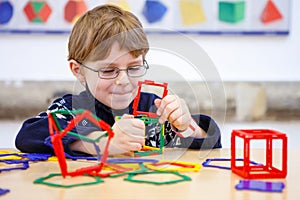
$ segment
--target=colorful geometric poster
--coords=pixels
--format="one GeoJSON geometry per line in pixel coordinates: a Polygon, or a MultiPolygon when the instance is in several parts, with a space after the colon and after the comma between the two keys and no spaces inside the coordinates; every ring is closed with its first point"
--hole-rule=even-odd
{"type": "Polygon", "coordinates": [[[140,20],[148,33],[174,33],[178,32],[182,33],[203,34],[260,34],[265,35],[272,34],[287,35],[289,32],[291,0],[58,0],[0,0],[0,33],[27,33],[68,34],[76,20],[85,12],[93,7],[107,3],[114,4],[134,13],[140,20]]]}

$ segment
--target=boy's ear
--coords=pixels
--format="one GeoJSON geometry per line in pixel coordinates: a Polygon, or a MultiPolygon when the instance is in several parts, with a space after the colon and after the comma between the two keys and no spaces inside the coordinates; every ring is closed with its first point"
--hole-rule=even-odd
{"type": "Polygon", "coordinates": [[[79,63],[74,60],[70,60],[69,63],[69,65],[70,69],[75,77],[82,83],[86,82],[85,79],[85,77],[82,69],[79,63]]]}

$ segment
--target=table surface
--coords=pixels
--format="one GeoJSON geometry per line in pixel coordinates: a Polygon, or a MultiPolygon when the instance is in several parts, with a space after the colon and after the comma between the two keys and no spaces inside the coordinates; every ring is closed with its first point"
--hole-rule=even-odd
{"type": "MultiPolygon", "coordinates": [[[[284,179],[264,179],[264,181],[270,181],[275,182],[280,181],[285,183],[285,188],[282,193],[276,193],[252,191],[239,191],[234,188],[237,183],[243,179],[229,170],[205,167],[201,167],[200,172],[188,172],[182,173],[192,178],[192,180],[168,185],[157,185],[142,183],[135,183],[122,180],[127,176],[115,178],[105,178],[103,183],[92,185],[69,188],[57,188],[39,184],[34,184],[33,181],[40,177],[44,177],[52,173],[61,173],[57,161],[51,161],[30,163],[30,167],[26,170],[17,170],[0,173],[0,188],[10,189],[10,192],[0,197],[1,199],[44,199],[73,199],[149,199],[153,200],[162,199],[223,199],[234,199],[239,200],[243,199],[268,200],[296,199],[299,194],[300,166],[300,149],[288,149],[288,176],[284,179]]],[[[201,164],[208,158],[230,158],[230,149],[220,149],[201,151],[195,150],[167,149],[162,155],[148,157],[146,158],[173,160],[197,162],[201,164]]],[[[55,181],[72,184],[84,181],[92,181],[87,177],[83,177],[67,178],[57,177],[55,181]]],[[[68,161],[68,169],[72,168],[76,169],[86,165],[93,165],[92,161],[68,161]]],[[[258,161],[264,157],[264,149],[253,149],[252,152],[251,160],[258,161]]],[[[151,178],[159,178],[162,180],[173,177],[163,177],[163,175],[155,175],[151,178]]],[[[229,162],[222,162],[222,166],[226,165],[230,166],[229,162]]],[[[275,155],[274,160],[279,159],[275,155]]]]}

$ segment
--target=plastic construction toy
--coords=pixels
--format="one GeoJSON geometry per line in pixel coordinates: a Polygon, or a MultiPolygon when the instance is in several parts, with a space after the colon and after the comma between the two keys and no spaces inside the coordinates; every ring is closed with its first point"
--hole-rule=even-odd
{"type": "Polygon", "coordinates": [[[135,158],[114,158],[106,160],[110,163],[120,164],[125,163],[125,164],[136,163],[155,163],[159,161],[156,159],[151,159],[135,158]]]}
{"type": "MultiPolygon", "coordinates": [[[[147,127],[152,127],[154,124],[156,130],[160,131],[159,138],[159,148],[145,145],[142,147],[141,151],[135,151],[134,153],[134,157],[147,156],[162,154],[164,149],[164,124],[159,124],[158,119],[159,118],[151,118],[143,116],[136,116],[139,118],[144,122],[146,126],[146,131],[147,129],[147,127]]],[[[146,133],[148,132],[147,130],[146,133]]]]}
{"type": "Polygon", "coordinates": [[[60,166],[62,176],[65,178],[67,176],[75,176],[92,173],[97,173],[101,171],[106,162],[108,155],[108,148],[111,140],[114,135],[112,129],[107,123],[100,119],[89,111],[87,110],[79,109],[75,111],[58,110],[54,112],[48,113],[49,128],[51,139],[52,144],[60,166]],[[68,172],[66,158],[64,152],[64,148],[62,143],[62,139],[67,133],[73,136],[81,139],[87,142],[91,142],[96,149],[100,161],[100,152],[99,147],[95,144],[103,137],[108,137],[108,139],[101,158],[101,162],[98,165],[79,169],[72,172],[68,172]],[[94,140],[71,131],[76,125],[75,124],[85,119],[90,121],[103,130],[107,132],[94,140]],[[71,114],[76,115],[69,123],[65,129],[62,129],[59,124],[56,117],[59,114],[71,114]]]}
{"type": "Polygon", "coordinates": [[[192,171],[196,172],[200,170],[200,165],[201,164],[192,162],[174,161],[162,161],[155,163],[145,164],[145,166],[149,169],[157,171],[166,172],[187,172],[192,171]],[[168,167],[168,166],[172,166],[173,167],[168,167]]]}
{"type": "Polygon", "coordinates": [[[244,178],[251,179],[276,178],[285,178],[287,174],[287,138],[286,134],[274,130],[264,129],[251,129],[247,130],[233,130],[231,136],[231,171],[244,178]],[[250,166],[250,140],[251,141],[266,140],[265,158],[266,162],[261,164],[263,165],[258,165],[250,166]],[[282,141],[282,151],[281,169],[276,168],[273,164],[273,140],[278,140],[282,141]],[[237,165],[236,152],[236,139],[237,137],[244,140],[244,160],[243,165],[237,165]]]}
{"type": "Polygon", "coordinates": [[[48,175],[49,176],[39,178],[34,181],[35,184],[43,184],[49,186],[63,188],[71,188],[75,187],[82,186],[92,185],[104,182],[100,177],[96,176],[89,176],[95,180],[95,181],[88,182],[82,183],[73,184],[67,185],[60,184],[51,182],[46,180],[53,178],[53,177],[62,176],[62,174],[56,173],[52,173],[48,175]]]}
{"type": "MultiPolygon", "coordinates": [[[[205,159],[207,160],[202,163],[203,168],[204,167],[209,167],[222,169],[231,170],[231,167],[216,165],[211,164],[211,162],[217,162],[215,161],[219,162],[230,161],[232,160],[228,158],[212,158],[210,159],[205,159]]],[[[250,164],[260,166],[263,165],[250,160],[250,164]]],[[[235,160],[237,161],[244,161],[243,159],[239,158],[237,159],[235,160]]]]}
{"type": "MultiPolygon", "coordinates": [[[[139,115],[134,117],[137,118],[143,121],[146,127],[146,133],[144,134],[147,134],[149,128],[153,128],[153,125],[155,130],[160,132],[159,137],[159,147],[153,147],[145,145],[144,144],[142,148],[140,151],[136,151],[126,154],[132,157],[138,157],[147,156],[158,155],[163,153],[164,145],[164,124],[160,124],[158,121],[158,118],[150,118],[144,115],[139,115]]],[[[117,120],[121,119],[121,116],[117,116],[116,119],[117,120]]]]}
{"type": "Polygon", "coordinates": [[[140,99],[141,91],[142,93],[143,86],[147,87],[148,86],[153,87],[153,86],[158,88],[161,87],[163,88],[163,92],[162,93],[161,98],[163,98],[168,94],[168,90],[167,88],[168,84],[166,83],[160,84],[162,83],[155,83],[154,81],[148,80],[144,80],[146,81],[139,81],[138,84],[138,93],[134,100],[133,105],[133,115],[136,116],[140,115],[149,117],[150,118],[156,118],[157,116],[157,114],[152,112],[139,111],[138,108],[139,103],[140,99]]]}
{"type": "MultiPolygon", "coordinates": [[[[133,115],[137,118],[138,118],[145,122],[146,128],[155,126],[155,130],[156,130],[160,131],[159,138],[159,147],[153,147],[145,145],[143,146],[141,151],[135,151],[129,156],[138,157],[156,155],[161,154],[163,153],[164,143],[164,124],[159,123],[157,114],[155,112],[151,112],[139,111],[138,108],[141,92],[146,92],[142,90],[148,87],[156,87],[156,89],[163,89],[162,93],[161,98],[164,98],[168,93],[167,86],[169,85],[166,83],[155,83],[154,81],[148,80],[144,80],[146,81],[142,81],[138,82],[138,93],[134,100],[133,105],[133,115]]],[[[116,119],[117,120],[121,118],[121,116],[117,116],[116,119]]],[[[146,133],[144,134],[147,134],[147,130],[146,133]]]]}
{"type": "Polygon", "coordinates": [[[124,180],[132,182],[142,183],[155,184],[153,185],[171,184],[176,183],[184,181],[189,181],[193,180],[189,177],[185,175],[181,174],[178,172],[173,172],[155,171],[146,171],[148,172],[138,173],[129,173],[128,177],[124,179],[124,180]],[[140,179],[138,179],[138,176],[141,175],[150,175],[152,174],[172,174],[177,176],[180,178],[176,179],[167,181],[158,181],[160,180],[155,181],[140,179]]]}
{"type": "Polygon", "coordinates": [[[8,165],[20,165],[22,166],[17,166],[5,168],[0,168],[0,172],[6,171],[19,170],[27,170],[25,169],[29,168],[29,161],[27,160],[0,160],[0,163],[4,163],[8,165]]]}
{"type": "Polygon", "coordinates": [[[133,168],[125,167],[121,166],[121,165],[109,163],[105,163],[104,167],[103,168],[105,172],[104,173],[102,169],[100,172],[94,171],[89,173],[89,175],[102,177],[103,178],[116,174],[119,174],[129,172],[133,170],[133,168]]]}
{"type": "Polygon", "coordinates": [[[7,154],[0,154],[0,160],[17,160],[26,159],[26,160],[35,162],[36,161],[43,161],[48,160],[49,157],[51,157],[51,154],[47,154],[31,153],[9,153],[7,154]]]}
{"type": "Polygon", "coordinates": [[[138,163],[138,168],[131,168],[134,170],[121,173],[118,173],[110,175],[110,177],[115,178],[115,177],[119,177],[124,175],[135,174],[142,174],[147,172],[150,171],[146,168],[144,163],[138,163]]]}
{"type": "Polygon", "coordinates": [[[6,189],[0,188],[0,196],[5,194],[9,192],[11,191],[8,189],[6,189]]]}
{"type": "Polygon", "coordinates": [[[282,182],[269,182],[253,180],[240,180],[238,184],[234,187],[238,190],[252,190],[264,192],[282,192],[285,187],[285,184],[282,182]]]}

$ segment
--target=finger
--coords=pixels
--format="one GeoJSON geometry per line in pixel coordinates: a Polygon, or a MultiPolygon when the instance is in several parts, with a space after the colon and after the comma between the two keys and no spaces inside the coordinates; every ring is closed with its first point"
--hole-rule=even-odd
{"type": "Polygon", "coordinates": [[[128,140],[129,142],[133,142],[143,144],[145,143],[145,135],[144,132],[142,136],[140,135],[134,135],[132,134],[128,135],[128,140]]]}
{"type": "Polygon", "coordinates": [[[154,103],[158,109],[159,105],[160,106],[162,100],[160,99],[155,99],[154,102],[154,103]]]}
{"type": "Polygon", "coordinates": [[[183,115],[182,115],[175,119],[171,122],[170,123],[179,130],[186,130],[188,127],[191,121],[191,116],[189,114],[185,114],[183,115]]]}
{"type": "MultiPolygon", "coordinates": [[[[145,125],[143,121],[138,119],[132,119],[131,116],[127,115],[129,116],[123,116],[126,117],[118,121],[116,125],[120,131],[126,134],[128,134],[143,131],[143,133],[145,129],[145,125]]],[[[114,125],[113,128],[115,127],[114,125]]]]}
{"type": "Polygon", "coordinates": [[[129,114],[125,114],[121,117],[124,119],[130,119],[134,118],[134,116],[129,114]]]}
{"type": "Polygon", "coordinates": [[[172,102],[176,101],[176,99],[175,95],[168,95],[162,99],[159,104],[160,104],[158,107],[157,111],[157,115],[161,116],[163,111],[164,111],[165,107],[172,102]]]}
{"type": "Polygon", "coordinates": [[[142,144],[133,142],[131,142],[129,143],[128,144],[126,148],[127,148],[127,151],[140,151],[142,148],[142,144]]]}
{"type": "Polygon", "coordinates": [[[159,120],[161,124],[162,123],[165,121],[169,120],[170,116],[172,116],[174,111],[179,110],[179,112],[181,112],[180,109],[181,110],[179,105],[177,101],[173,101],[175,102],[172,102],[165,106],[164,110],[163,110],[159,120]]]}
{"type": "Polygon", "coordinates": [[[182,117],[186,115],[186,112],[182,109],[179,107],[176,109],[171,113],[170,114],[167,120],[172,124],[177,120],[181,119],[182,117]]]}
{"type": "Polygon", "coordinates": [[[181,99],[179,103],[177,108],[175,108],[171,114],[169,116],[168,120],[169,122],[173,122],[178,118],[182,116],[186,116],[188,114],[189,117],[190,115],[190,113],[188,108],[186,104],[185,105],[185,101],[181,99]]]}
{"type": "Polygon", "coordinates": [[[137,137],[144,138],[145,134],[145,129],[140,127],[133,126],[132,124],[128,124],[124,126],[118,126],[118,128],[121,132],[121,134],[123,134],[133,138],[137,137]]]}
{"type": "Polygon", "coordinates": [[[142,148],[143,147],[142,144],[138,143],[132,143],[133,148],[131,149],[135,151],[140,151],[142,148]]]}
{"type": "Polygon", "coordinates": [[[144,130],[145,129],[145,125],[144,121],[143,121],[139,119],[132,119],[131,122],[133,126],[134,127],[135,127],[139,129],[143,129],[144,130]]]}
{"type": "Polygon", "coordinates": [[[139,119],[127,119],[125,122],[127,123],[123,123],[121,127],[119,127],[123,133],[124,134],[131,137],[132,138],[142,138],[144,141],[145,133],[145,125],[143,121],[139,119]]]}

